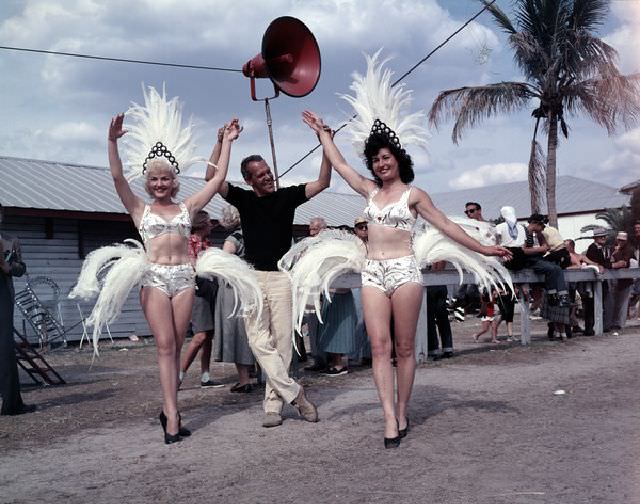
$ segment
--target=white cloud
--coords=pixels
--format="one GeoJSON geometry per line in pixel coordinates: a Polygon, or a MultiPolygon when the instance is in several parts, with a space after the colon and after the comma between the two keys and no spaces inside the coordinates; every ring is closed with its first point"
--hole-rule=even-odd
{"type": "Polygon", "coordinates": [[[615,144],[620,147],[631,151],[637,154],[640,154],[640,128],[635,128],[624,133],[619,137],[615,139],[615,144]]]}
{"type": "Polygon", "coordinates": [[[95,125],[84,123],[67,122],[56,126],[51,129],[48,134],[53,140],[70,142],[79,141],[95,141],[100,139],[105,135],[95,125]]]}
{"type": "Polygon", "coordinates": [[[524,180],[527,178],[527,165],[523,163],[498,163],[494,164],[486,164],[464,172],[450,181],[449,186],[453,189],[462,189],[482,187],[489,185],[508,182],[524,180]]]}
{"type": "Polygon", "coordinates": [[[626,132],[614,139],[615,150],[599,165],[599,176],[605,176],[614,186],[621,186],[628,182],[638,179],[638,167],[640,167],[640,127],[626,132]]]}
{"type": "Polygon", "coordinates": [[[618,51],[620,58],[620,68],[623,73],[634,73],[640,71],[640,54],[637,49],[640,45],[640,3],[633,1],[619,1],[611,3],[611,13],[622,23],[613,32],[605,36],[604,40],[618,51]]]}

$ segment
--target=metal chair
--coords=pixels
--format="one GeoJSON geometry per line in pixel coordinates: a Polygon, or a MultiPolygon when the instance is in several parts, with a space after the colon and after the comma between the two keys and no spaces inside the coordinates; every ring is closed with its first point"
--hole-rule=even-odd
{"type": "Polygon", "coordinates": [[[47,276],[39,276],[31,277],[27,275],[25,288],[15,294],[15,303],[23,317],[23,329],[26,335],[27,324],[32,327],[38,339],[40,348],[56,346],[58,342],[63,347],[67,346],[66,335],[82,322],[82,319],[69,327],[65,327],[61,307],[60,287],[53,279],[47,276]]]}

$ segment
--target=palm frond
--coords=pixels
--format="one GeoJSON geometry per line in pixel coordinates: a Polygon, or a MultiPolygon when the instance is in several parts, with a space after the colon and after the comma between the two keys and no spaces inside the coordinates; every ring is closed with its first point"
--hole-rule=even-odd
{"type": "MultiPolygon", "coordinates": [[[[606,74],[596,78],[574,83],[561,89],[566,109],[572,113],[583,112],[590,116],[593,121],[605,128],[609,134],[613,134],[621,123],[627,129],[638,123],[640,116],[640,73],[629,76],[622,76],[615,67],[606,67],[606,74]]],[[[601,70],[605,70],[604,66],[601,70]]]]}
{"type": "Polygon", "coordinates": [[[609,9],[609,2],[606,0],[573,0],[571,16],[572,26],[573,30],[582,29],[592,31],[602,26],[604,22],[609,9]]]}
{"type": "Polygon", "coordinates": [[[483,86],[465,87],[441,92],[434,102],[429,113],[429,123],[436,128],[441,121],[451,118],[455,118],[455,124],[452,133],[452,141],[457,144],[465,128],[475,125],[483,119],[488,118],[499,113],[512,112],[526,105],[530,99],[536,96],[527,83],[518,82],[502,82],[483,86]]]}
{"type": "Polygon", "coordinates": [[[496,23],[506,32],[510,34],[514,34],[518,32],[507,15],[494,3],[490,5],[488,0],[480,0],[481,3],[484,4],[487,10],[493,17],[496,23]]]}

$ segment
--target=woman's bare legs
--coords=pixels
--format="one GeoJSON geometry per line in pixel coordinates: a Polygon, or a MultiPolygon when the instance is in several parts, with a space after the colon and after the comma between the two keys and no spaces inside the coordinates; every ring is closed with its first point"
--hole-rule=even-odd
{"type": "Polygon", "coordinates": [[[167,432],[172,435],[178,432],[177,386],[180,351],[190,316],[194,293],[194,289],[189,289],[180,293],[175,297],[171,299],[158,289],[151,287],[144,287],[140,294],[143,311],[148,322],[156,343],[161,387],[163,399],[163,410],[167,418],[167,432]]]}
{"type": "Polygon", "coordinates": [[[191,319],[193,305],[195,294],[195,289],[186,289],[181,291],[171,299],[174,327],[176,342],[176,378],[177,373],[180,368],[180,359],[181,349],[185,339],[188,326],[191,319]]]}
{"type": "Polygon", "coordinates": [[[394,382],[393,369],[391,363],[391,339],[390,335],[391,301],[382,290],[365,285],[362,290],[363,315],[371,345],[372,365],[373,377],[382,406],[385,422],[385,430],[384,437],[393,438],[398,436],[398,429],[394,405],[394,382]]]}
{"type": "Polygon", "coordinates": [[[407,409],[414,381],[416,364],[415,353],[415,340],[416,330],[423,293],[423,285],[413,282],[401,285],[391,296],[393,314],[397,367],[396,371],[397,379],[397,420],[400,430],[407,427],[407,409]]]}

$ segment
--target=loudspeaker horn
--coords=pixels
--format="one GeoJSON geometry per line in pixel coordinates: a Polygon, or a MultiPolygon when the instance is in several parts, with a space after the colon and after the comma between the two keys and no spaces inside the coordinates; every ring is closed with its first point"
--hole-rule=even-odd
{"type": "Polygon", "coordinates": [[[254,78],[271,78],[277,96],[280,91],[291,97],[302,97],[312,92],[315,88],[320,77],[321,61],[319,48],[315,37],[302,21],[289,15],[274,19],[270,24],[262,38],[262,48],[260,53],[243,65],[242,71],[245,76],[251,78],[252,99],[256,100],[254,78]]]}

